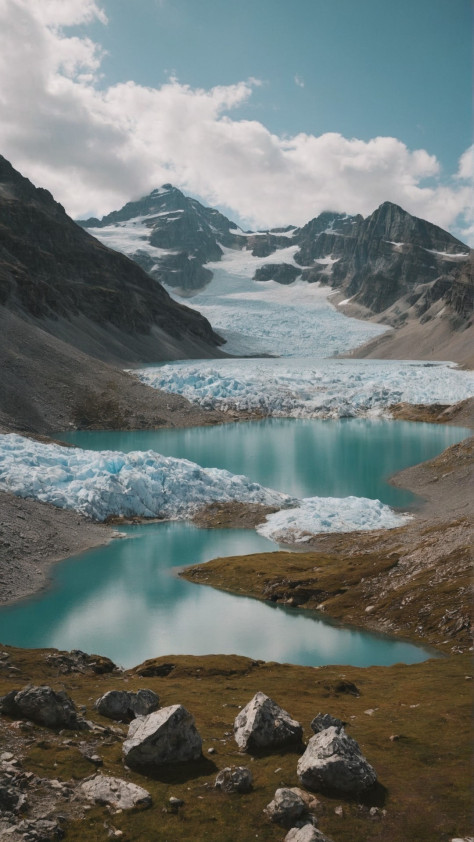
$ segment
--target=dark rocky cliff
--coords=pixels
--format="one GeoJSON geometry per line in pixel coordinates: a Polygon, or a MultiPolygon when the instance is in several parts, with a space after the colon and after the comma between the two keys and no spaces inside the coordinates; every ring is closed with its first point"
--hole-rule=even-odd
{"type": "Polygon", "coordinates": [[[164,289],[134,262],[123,255],[106,247],[71,220],[47,190],[35,187],[0,156],[0,304],[25,320],[33,321],[47,331],[96,356],[105,359],[146,360],[213,355],[221,341],[205,318],[195,311],[173,301],[164,289]]]}
{"type": "Polygon", "coordinates": [[[367,218],[323,214],[296,233],[300,248],[294,259],[303,267],[303,278],[312,281],[324,281],[337,288],[342,288],[354,301],[376,314],[382,313],[401,299],[422,318],[435,301],[444,300],[459,315],[465,318],[469,309],[469,248],[440,227],[411,215],[395,204],[385,202],[367,218]],[[330,276],[316,260],[329,255],[335,259],[330,276]],[[330,225],[321,230],[330,217],[330,225]]]}

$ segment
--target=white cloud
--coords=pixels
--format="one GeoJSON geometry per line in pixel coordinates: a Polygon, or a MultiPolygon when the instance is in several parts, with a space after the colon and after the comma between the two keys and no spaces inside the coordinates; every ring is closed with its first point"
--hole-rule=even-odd
{"type": "Polygon", "coordinates": [[[367,214],[386,199],[398,203],[411,212],[452,230],[460,215],[464,214],[467,230],[471,191],[467,180],[472,173],[473,149],[462,155],[458,172],[449,182],[441,181],[439,161],[425,150],[410,150],[398,138],[378,137],[365,141],[331,133],[315,136],[302,133],[290,138],[274,135],[260,122],[232,118],[232,109],[248,101],[259,81],[254,79],[209,89],[194,89],[173,77],[158,89],[139,85],[132,81],[103,88],[98,86],[102,49],[86,37],[67,37],[64,27],[97,19],[106,24],[106,17],[95,0],[0,0],[0,150],[13,164],[37,184],[48,188],[73,216],[105,213],[167,181],[201,196],[210,203],[226,205],[255,226],[302,224],[325,209],[367,214]]]}
{"type": "Polygon", "coordinates": [[[295,74],[294,79],[295,84],[300,87],[303,88],[305,87],[305,83],[303,79],[297,74],[295,74]]]}

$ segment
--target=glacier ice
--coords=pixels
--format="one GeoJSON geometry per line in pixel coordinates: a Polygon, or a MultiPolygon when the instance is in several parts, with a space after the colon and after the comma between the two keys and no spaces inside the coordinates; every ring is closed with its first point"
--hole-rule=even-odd
{"type": "Polygon", "coordinates": [[[44,444],[13,434],[0,435],[0,489],[24,497],[31,497],[64,508],[74,509],[89,517],[102,521],[111,515],[175,518],[188,517],[200,508],[214,501],[236,501],[257,503],[280,507],[296,501],[287,495],[265,488],[245,477],[232,474],[225,470],[214,468],[205,469],[188,460],[162,456],[154,451],[125,453],[110,451],[96,452],[50,444],[44,444]]]}
{"type": "Polygon", "coordinates": [[[313,359],[286,358],[282,359],[231,359],[167,364],[138,370],[134,372],[143,382],[155,388],[180,394],[204,407],[253,412],[271,416],[337,418],[380,414],[387,413],[392,404],[403,402],[426,404],[441,403],[450,405],[474,394],[474,372],[460,370],[446,363],[431,363],[404,361],[313,359]]]}
{"type": "MultiPolygon", "coordinates": [[[[298,279],[291,284],[284,285],[271,281],[253,281],[255,270],[264,264],[288,263],[297,266],[293,258],[299,246],[290,245],[265,257],[255,257],[250,251],[230,249],[222,246],[223,255],[220,261],[206,263],[206,267],[212,270],[214,277],[206,287],[191,298],[189,303],[209,320],[216,331],[226,339],[227,343],[223,348],[228,353],[242,356],[267,354],[287,357],[318,356],[333,356],[344,352],[386,331],[388,327],[346,317],[327,300],[332,290],[317,283],[311,284],[298,279]]],[[[325,273],[329,276],[336,258],[324,258],[325,273]]],[[[180,301],[176,291],[168,288],[170,295],[180,301]]]]}
{"type": "Polygon", "coordinates": [[[59,507],[73,509],[100,522],[113,515],[171,518],[186,518],[213,501],[258,503],[278,508],[291,507],[287,512],[280,510],[258,529],[265,536],[277,541],[291,543],[303,540],[308,532],[343,531],[357,529],[390,528],[404,522],[402,517],[380,502],[363,498],[308,498],[300,501],[283,493],[266,488],[248,478],[215,468],[203,468],[187,460],[163,456],[153,451],[124,453],[116,451],[91,451],[37,442],[15,434],[0,435],[0,490],[54,504],[59,507]]]}
{"type": "Polygon", "coordinates": [[[371,530],[381,528],[393,528],[401,525],[409,519],[408,515],[399,514],[378,500],[351,496],[344,498],[322,497],[303,498],[299,507],[281,510],[268,516],[265,522],[256,528],[261,535],[279,543],[303,543],[315,534],[325,532],[349,532],[361,530],[371,530]]]}

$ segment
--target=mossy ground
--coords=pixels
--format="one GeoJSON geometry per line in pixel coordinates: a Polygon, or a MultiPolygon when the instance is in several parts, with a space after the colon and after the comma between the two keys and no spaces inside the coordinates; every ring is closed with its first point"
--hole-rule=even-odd
{"type": "MultiPolygon", "coordinates": [[[[21,738],[6,717],[1,717],[2,744],[22,757],[23,767],[43,777],[78,780],[93,773],[93,766],[80,755],[80,740],[92,741],[104,761],[101,772],[137,782],[150,791],[154,807],[113,815],[102,806],[77,814],[65,826],[67,840],[98,842],[109,838],[110,827],[123,832],[122,839],[139,842],[238,842],[283,840],[286,832],[266,819],[262,811],[279,786],[297,786],[296,765],[301,749],[253,756],[240,753],[232,735],[234,716],[259,689],[269,695],[304,725],[305,741],[311,736],[310,721],[321,710],[346,720],[348,729],[377,771],[379,783],[375,791],[363,800],[352,801],[320,795],[319,827],[337,842],[434,842],[444,842],[469,833],[470,796],[469,781],[471,742],[468,728],[472,686],[470,657],[466,655],[430,660],[420,665],[364,668],[332,666],[316,668],[253,661],[239,656],[170,656],[147,662],[147,674],[168,663],[167,676],[139,675],[143,670],[130,670],[122,674],[60,674],[45,661],[45,650],[23,650],[6,647],[16,671],[2,670],[0,693],[32,683],[45,683],[67,691],[78,705],[87,705],[87,715],[101,725],[111,724],[92,710],[93,701],[109,689],[150,687],[159,694],[162,706],[180,703],[193,713],[203,740],[203,757],[198,763],[167,767],[152,779],[123,769],[120,737],[94,737],[86,732],[58,734],[36,726],[21,738]],[[227,765],[249,765],[254,775],[254,790],[248,795],[225,795],[213,789],[216,772],[227,765]],[[168,812],[170,795],[182,798],[185,803],[177,814],[168,812]],[[370,805],[385,808],[387,815],[373,819],[369,814],[370,805]],[[348,681],[355,683],[359,697],[347,692],[348,681]],[[342,817],[333,812],[339,804],[344,808],[342,817]]],[[[64,814],[67,805],[58,805],[64,814]]]]}

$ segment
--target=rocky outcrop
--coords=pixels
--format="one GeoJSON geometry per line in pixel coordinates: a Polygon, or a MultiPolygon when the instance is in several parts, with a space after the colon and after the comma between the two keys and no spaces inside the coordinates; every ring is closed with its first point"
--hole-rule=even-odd
{"type": "Polygon", "coordinates": [[[78,714],[73,701],[64,691],[57,692],[45,684],[44,686],[28,686],[19,691],[13,690],[0,699],[0,713],[18,719],[26,719],[43,726],[53,729],[61,729],[80,730],[89,729],[90,725],[78,714]]]}
{"type": "Polygon", "coordinates": [[[121,358],[125,361],[133,361],[134,353],[128,347],[138,353],[141,360],[173,359],[183,357],[209,355],[221,342],[205,318],[198,313],[173,301],[164,289],[139,267],[123,255],[106,247],[71,220],[47,190],[35,187],[0,156],[0,304],[26,321],[39,325],[47,332],[101,359],[121,358]]]}
{"type": "Polygon", "coordinates": [[[234,722],[234,737],[240,749],[247,751],[272,748],[301,743],[303,730],[300,723],[292,719],[288,713],[262,692],[258,692],[253,698],[240,712],[234,722]]]}
{"type": "Polygon", "coordinates": [[[162,709],[147,716],[137,718],[130,724],[127,738],[123,745],[123,752],[124,762],[129,766],[136,769],[144,769],[158,767],[165,764],[186,762],[197,760],[201,757],[202,741],[194,723],[194,718],[182,705],[174,705],[162,709]]]}
{"type": "Polygon", "coordinates": [[[81,787],[86,799],[100,805],[109,805],[115,809],[124,810],[150,807],[152,803],[152,799],[150,793],[143,788],[137,785],[119,778],[99,775],[82,783],[81,787]]]}
{"type": "Polygon", "coordinates": [[[306,750],[297,765],[297,772],[301,784],[309,790],[317,792],[321,791],[338,792],[343,794],[358,795],[373,786],[377,780],[375,771],[362,754],[357,742],[346,734],[343,728],[331,727],[319,732],[309,740],[306,750]]]}
{"type": "Polygon", "coordinates": [[[215,788],[223,791],[227,793],[246,793],[251,791],[253,783],[253,778],[251,770],[247,767],[239,766],[226,767],[217,774],[215,781],[215,788]]]}
{"type": "Polygon", "coordinates": [[[45,662],[50,666],[54,667],[62,674],[78,673],[85,674],[89,673],[96,674],[101,674],[110,673],[118,670],[117,666],[107,657],[98,655],[90,655],[80,650],[72,650],[69,652],[60,652],[49,654],[45,657],[45,662]]]}
{"type": "Polygon", "coordinates": [[[388,312],[385,321],[397,326],[410,315],[417,319],[433,317],[439,313],[441,306],[430,315],[429,310],[437,302],[450,307],[452,315],[464,320],[472,314],[472,283],[469,279],[469,248],[447,232],[433,224],[413,216],[393,203],[385,202],[366,219],[335,214],[322,214],[294,234],[300,247],[294,259],[303,267],[303,278],[310,281],[321,281],[343,289],[353,304],[362,305],[374,314],[382,314],[398,303],[397,312],[388,312]],[[323,260],[328,258],[334,261],[329,271],[323,260]]]}
{"type": "Polygon", "coordinates": [[[272,280],[278,283],[286,285],[290,284],[301,274],[301,270],[291,264],[285,263],[279,264],[265,264],[257,269],[254,275],[254,280],[259,281],[267,281],[272,280]]]}
{"type": "Polygon", "coordinates": [[[97,710],[102,716],[118,721],[128,722],[133,719],[139,716],[145,716],[159,709],[159,697],[155,692],[149,689],[141,689],[136,692],[119,690],[113,690],[109,691],[97,700],[94,705],[97,710]]]}

